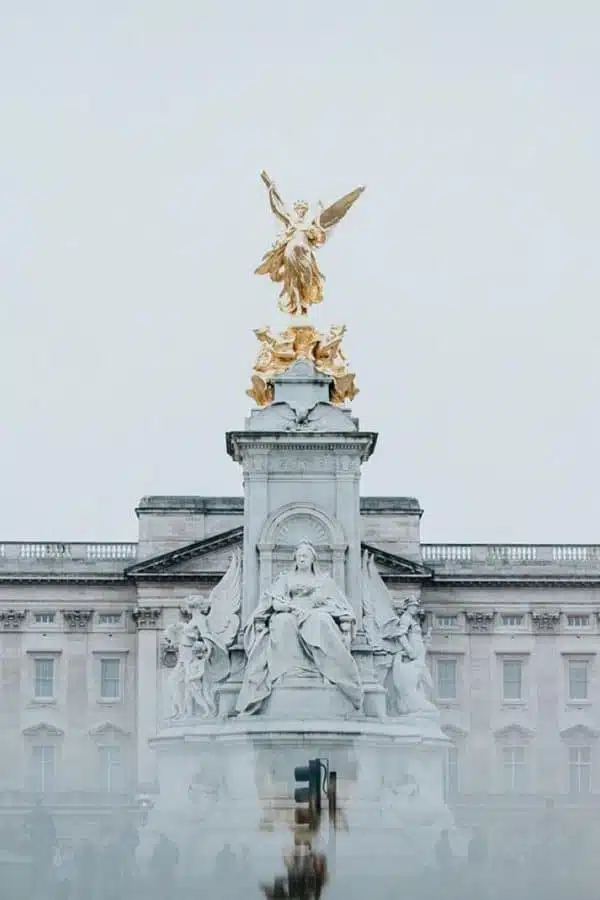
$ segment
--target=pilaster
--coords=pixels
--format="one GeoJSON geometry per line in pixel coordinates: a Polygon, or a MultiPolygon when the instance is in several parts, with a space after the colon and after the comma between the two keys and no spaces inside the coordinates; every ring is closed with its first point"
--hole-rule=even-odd
{"type": "Polygon", "coordinates": [[[161,608],[143,606],[134,610],[132,616],[137,628],[137,780],[138,784],[150,784],[156,781],[156,757],[149,745],[149,739],[156,735],[158,726],[158,695],[159,630],[161,623],[161,608]]]}

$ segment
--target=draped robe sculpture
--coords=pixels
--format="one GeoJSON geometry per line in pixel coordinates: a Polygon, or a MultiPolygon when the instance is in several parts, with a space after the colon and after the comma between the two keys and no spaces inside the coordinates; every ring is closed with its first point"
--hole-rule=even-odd
{"type": "Polygon", "coordinates": [[[241,570],[239,553],[235,552],[232,557],[229,567],[225,575],[207,598],[193,596],[188,599],[186,606],[190,619],[186,624],[178,623],[166,629],[165,638],[168,645],[177,648],[177,662],[170,679],[171,707],[170,718],[175,719],[196,715],[207,717],[215,716],[217,712],[215,692],[217,685],[230,675],[230,657],[229,650],[237,634],[240,622],[239,615],[241,600],[241,570]]]}
{"type": "Polygon", "coordinates": [[[415,597],[408,597],[400,614],[394,608],[393,602],[388,590],[377,570],[372,557],[365,553],[362,568],[364,627],[370,642],[383,659],[384,671],[384,683],[388,690],[388,703],[391,714],[434,713],[438,711],[427,695],[433,688],[432,682],[426,659],[426,644],[417,615],[419,603],[415,597]]]}
{"type": "Polygon", "coordinates": [[[293,568],[281,574],[269,589],[248,621],[244,630],[244,642],[247,658],[244,680],[237,702],[237,713],[253,714],[259,711],[280,679],[287,675],[297,677],[321,675],[325,683],[335,684],[357,710],[362,707],[363,689],[359,673],[349,647],[355,617],[349,602],[332,578],[318,570],[315,549],[308,543],[301,543],[296,550],[293,568]]]}

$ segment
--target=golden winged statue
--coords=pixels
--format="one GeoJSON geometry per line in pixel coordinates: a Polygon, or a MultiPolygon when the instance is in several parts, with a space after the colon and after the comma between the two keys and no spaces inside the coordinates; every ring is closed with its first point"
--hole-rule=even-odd
{"type": "Polygon", "coordinates": [[[322,301],[323,295],[324,276],[318,266],[315,251],[325,243],[332,228],[340,222],[363,191],[365,187],[358,187],[326,208],[320,203],[317,213],[313,217],[308,203],[301,201],[294,202],[291,208],[285,205],[272,179],[263,171],[261,177],[267,188],[271,210],[285,228],[271,248],[264,255],[259,267],[255,270],[255,274],[268,275],[272,281],[282,285],[278,304],[280,310],[293,316],[307,315],[309,307],[322,301]]]}

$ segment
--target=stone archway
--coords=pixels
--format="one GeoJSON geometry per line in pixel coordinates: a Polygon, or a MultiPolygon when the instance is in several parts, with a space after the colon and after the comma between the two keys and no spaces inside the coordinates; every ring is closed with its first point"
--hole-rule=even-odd
{"type": "Polygon", "coordinates": [[[273,512],[264,524],[257,547],[259,560],[259,594],[267,589],[277,575],[291,564],[294,550],[302,540],[308,541],[315,547],[319,566],[332,576],[341,589],[345,591],[345,576],[344,567],[347,542],[341,525],[312,503],[291,503],[273,512]]]}

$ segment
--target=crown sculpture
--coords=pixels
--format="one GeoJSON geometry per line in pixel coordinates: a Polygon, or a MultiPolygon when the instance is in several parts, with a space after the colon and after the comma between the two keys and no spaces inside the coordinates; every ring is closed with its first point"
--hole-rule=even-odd
{"type": "Polygon", "coordinates": [[[318,266],[315,251],[325,244],[332,229],[340,222],[363,191],[364,187],[357,188],[326,208],[320,202],[314,215],[308,203],[300,200],[287,207],[272,180],[264,170],[260,176],[267,187],[271,210],[284,227],[272,246],[265,254],[255,274],[268,275],[272,281],[282,285],[278,305],[280,310],[297,320],[279,334],[273,334],[268,326],[254,330],[261,345],[251,378],[251,386],[247,393],[260,406],[265,406],[272,402],[274,397],[272,379],[286,371],[296,360],[303,359],[312,363],[317,371],[331,378],[330,403],[340,405],[356,396],[355,375],[348,370],[348,363],[341,346],[346,327],[342,325],[332,326],[327,334],[322,334],[306,321],[311,306],[323,302],[325,277],[318,266]]]}

